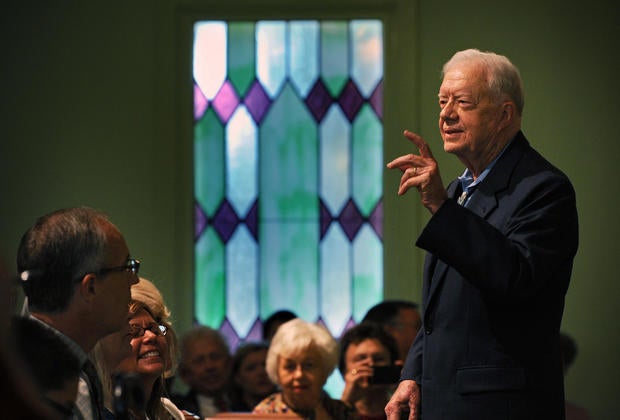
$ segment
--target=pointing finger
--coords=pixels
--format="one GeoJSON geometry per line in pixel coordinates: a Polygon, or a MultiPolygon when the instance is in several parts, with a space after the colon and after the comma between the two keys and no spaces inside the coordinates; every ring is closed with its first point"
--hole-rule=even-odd
{"type": "Polygon", "coordinates": [[[420,156],[424,157],[433,158],[432,153],[428,145],[421,136],[408,130],[404,130],[404,135],[413,143],[417,146],[419,150],[420,156]]]}

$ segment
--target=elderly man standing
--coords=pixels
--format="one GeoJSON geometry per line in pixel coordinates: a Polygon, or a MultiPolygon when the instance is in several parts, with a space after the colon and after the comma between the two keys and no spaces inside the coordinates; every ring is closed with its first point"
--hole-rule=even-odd
{"type": "Polygon", "coordinates": [[[99,339],[126,326],[130,296],[130,286],[138,282],[139,261],[130,257],[128,248],[122,235],[103,213],[89,208],[70,208],[53,212],[38,219],[22,238],[17,252],[17,266],[24,292],[27,299],[30,316],[53,330],[79,358],[83,370],[78,391],[75,419],[100,419],[102,406],[99,381],[87,355],[99,339]]]}
{"type": "Polygon", "coordinates": [[[403,405],[409,405],[411,420],[421,415],[426,419],[564,419],[563,377],[559,343],[559,330],[574,257],[578,247],[578,224],[574,190],[568,178],[531,147],[521,130],[523,95],[521,78],[515,66],[504,56],[472,50],[457,52],[443,67],[443,81],[439,90],[439,127],[445,151],[456,155],[466,167],[464,174],[444,189],[438,166],[425,140],[408,130],[404,134],[420,152],[397,157],[386,166],[402,170],[398,195],[417,190],[422,203],[433,215],[417,240],[417,246],[428,251],[424,268],[423,297],[423,325],[409,352],[398,388],[385,409],[389,420],[398,418],[403,405]]]}

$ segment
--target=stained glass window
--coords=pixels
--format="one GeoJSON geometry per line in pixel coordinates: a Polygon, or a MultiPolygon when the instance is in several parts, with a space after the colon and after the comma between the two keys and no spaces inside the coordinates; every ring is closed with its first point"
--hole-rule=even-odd
{"type": "Polygon", "coordinates": [[[289,309],[305,320],[322,323],[337,337],[365,314],[368,308],[382,299],[383,288],[382,207],[383,137],[382,121],[383,29],[379,20],[308,21],[206,22],[195,23],[193,65],[194,89],[195,263],[195,321],[222,330],[234,349],[240,341],[260,339],[262,320],[278,309],[289,309]]]}

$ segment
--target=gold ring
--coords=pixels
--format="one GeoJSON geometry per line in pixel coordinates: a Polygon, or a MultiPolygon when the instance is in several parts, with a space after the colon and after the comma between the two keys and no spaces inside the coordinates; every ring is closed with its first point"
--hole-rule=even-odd
{"type": "Polygon", "coordinates": [[[351,372],[354,376],[356,375],[358,371],[356,370],[358,369],[352,369],[351,372]]]}
{"type": "Polygon", "coordinates": [[[417,169],[419,168],[415,167],[413,169],[413,175],[415,176],[417,173],[417,169]]]}

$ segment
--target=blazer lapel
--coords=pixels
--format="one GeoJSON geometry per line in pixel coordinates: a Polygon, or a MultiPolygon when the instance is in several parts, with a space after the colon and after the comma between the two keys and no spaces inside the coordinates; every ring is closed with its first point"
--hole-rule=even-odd
{"type": "MultiPolygon", "coordinates": [[[[530,145],[520,131],[498,161],[487,178],[481,182],[467,204],[468,210],[486,219],[498,205],[496,194],[507,187],[514,168],[523,155],[524,151],[530,145]]],[[[428,254],[426,262],[425,282],[423,289],[423,300],[425,304],[425,313],[427,313],[434,295],[439,286],[442,282],[449,267],[435,256],[428,254]]],[[[459,180],[455,180],[448,185],[447,192],[449,197],[456,200],[461,191],[459,180]]]]}

